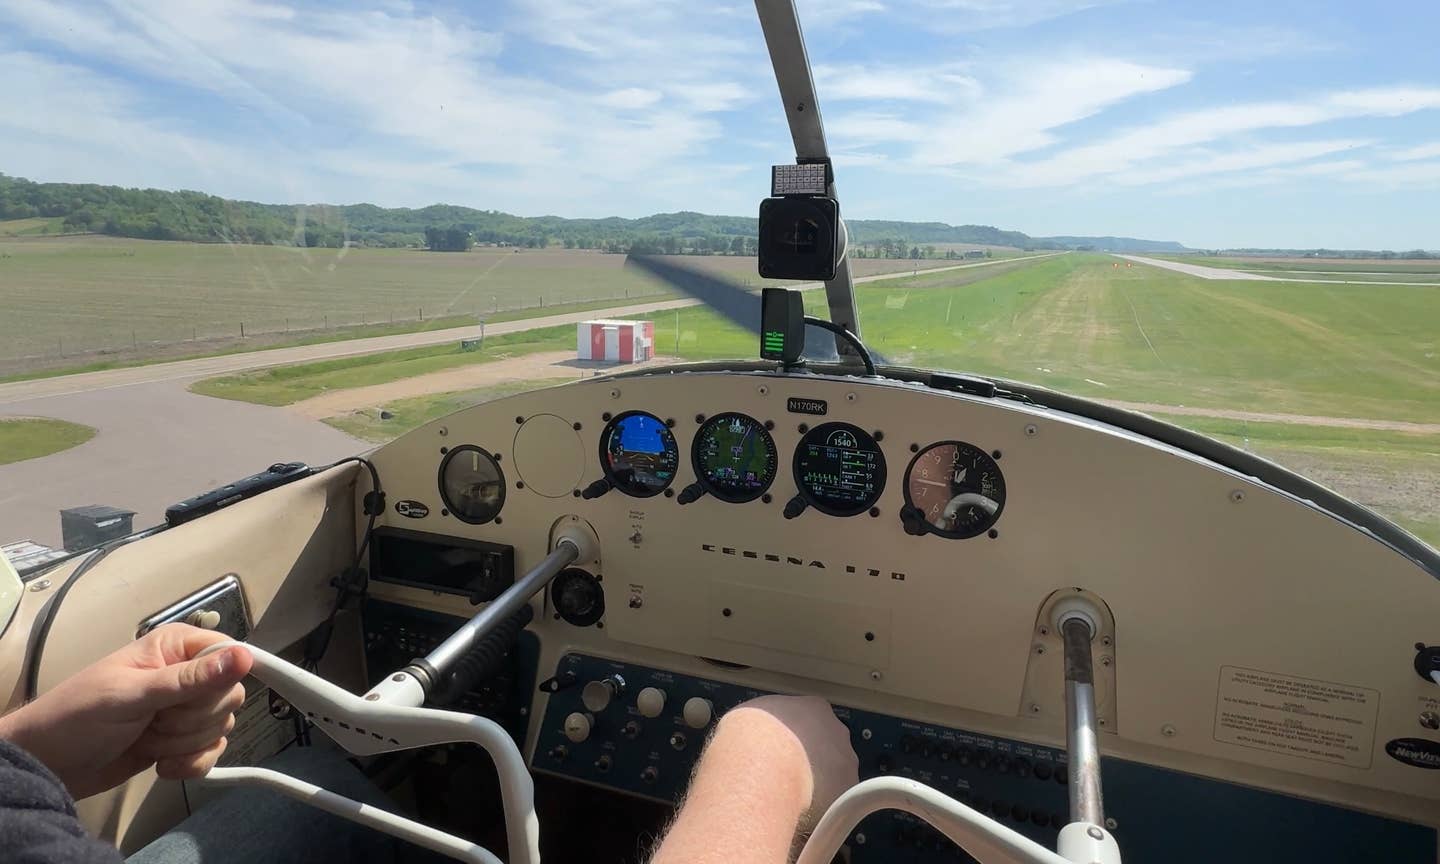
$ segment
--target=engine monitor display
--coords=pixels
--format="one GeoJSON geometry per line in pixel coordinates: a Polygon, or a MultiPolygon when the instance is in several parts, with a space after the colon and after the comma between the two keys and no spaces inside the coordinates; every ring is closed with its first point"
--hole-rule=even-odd
{"type": "Polygon", "coordinates": [[[885,459],[875,439],[863,430],[847,423],[831,422],[816,427],[805,434],[796,449],[793,464],[794,477],[801,494],[809,505],[827,514],[837,516],[852,516],[867,511],[879,498],[885,485],[886,471],[885,459]]]}
{"type": "Polygon", "coordinates": [[[629,411],[616,416],[605,428],[600,439],[600,459],[606,477],[614,488],[634,497],[650,497],[661,493],[673,482],[678,465],[678,448],[673,434],[664,421],[646,412],[629,411]]]}
{"type": "Polygon", "coordinates": [[[752,501],[766,492],[775,478],[777,467],[777,452],[774,440],[761,421],[740,413],[722,413],[709,418],[699,428],[692,447],[692,460],[698,481],[708,493],[724,501],[738,503],[752,501]]]}

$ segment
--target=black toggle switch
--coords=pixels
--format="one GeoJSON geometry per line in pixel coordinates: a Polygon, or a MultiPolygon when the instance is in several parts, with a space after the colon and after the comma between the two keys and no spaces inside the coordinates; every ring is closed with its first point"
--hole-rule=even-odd
{"type": "Polygon", "coordinates": [[[1422,643],[1416,643],[1415,648],[1417,652],[1414,663],[1417,674],[1428,682],[1440,684],[1440,680],[1435,677],[1440,671],[1440,645],[1432,646],[1427,646],[1422,643]]]}

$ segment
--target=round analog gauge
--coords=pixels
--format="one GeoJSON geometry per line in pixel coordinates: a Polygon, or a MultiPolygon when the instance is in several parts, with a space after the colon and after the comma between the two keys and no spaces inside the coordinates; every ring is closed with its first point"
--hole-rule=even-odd
{"type": "Polygon", "coordinates": [[[835,516],[852,516],[867,511],[879,498],[885,485],[886,469],[884,457],[874,437],[849,423],[831,422],[813,428],[803,436],[795,452],[793,463],[794,477],[801,494],[809,505],[827,514],[835,516]]]}
{"type": "Polygon", "coordinates": [[[707,419],[698,429],[692,448],[692,462],[699,482],[709,494],[730,503],[742,503],[754,500],[766,492],[775,478],[777,466],[777,453],[774,441],[762,422],[741,413],[723,413],[707,419]]]}
{"type": "Polygon", "coordinates": [[[932,533],[946,538],[961,539],[977,536],[993,526],[1003,510],[1006,495],[1004,478],[996,461],[982,449],[966,442],[947,441],[934,444],[917,454],[908,467],[905,482],[906,510],[901,514],[908,530],[915,534],[932,533]]]}
{"type": "Polygon", "coordinates": [[[496,458],[483,449],[472,445],[462,445],[451,450],[442,460],[439,472],[439,487],[444,504],[451,514],[465,522],[473,524],[486,524],[499,515],[505,501],[506,491],[505,478],[496,458]]]}
{"type": "Polygon", "coordinates": [[[646,412],[632,411],[620,414],[609,422],[600,436],[600,459],[606,477],[614,488],[634,497],[651,497],[664,491],[674,480],[679,460],[677,444],[673,434],[664,421],[646,412]]]}

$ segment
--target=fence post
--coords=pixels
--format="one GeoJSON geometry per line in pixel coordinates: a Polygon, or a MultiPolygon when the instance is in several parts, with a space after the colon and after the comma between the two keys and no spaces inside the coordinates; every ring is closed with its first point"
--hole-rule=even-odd
{"type": "Polygon", "coordinates": [[[242,320],[240,323],[240,336],[242,339],[245,338],[245,334],[244,323],[242,320]]]}

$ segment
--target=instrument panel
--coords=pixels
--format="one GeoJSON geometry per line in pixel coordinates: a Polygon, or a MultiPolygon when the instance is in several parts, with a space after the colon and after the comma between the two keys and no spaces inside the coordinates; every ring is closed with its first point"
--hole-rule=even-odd
{"type": "MultiPolygon", "coordinates": [[[[1113,628],[1096,651],[1097,694],[1106,756],[1420,821],[1440,800],[1433,773],[1386,755],[1391,740],[1440,738],[1416,719],[1440,708],[1440,689],[1414,674],[1414,643],[1436,644],[1437,580],[1417,564],[1325,511],[1189,453],[1061,411],[874,379],[751,371],[666,372],[588,380],[479,405],[420,428],[373,454],[390,498],[434,504],[420,517],[387,511],[381,525],[513,546],[517,574],[539,562],[561,522],[583,522],[599,539],[599,557],[576,565],[539,600],[540,676],[554,675],[564,654],[576,651],[694,675],[696,663],[723,663],[730,681],[768,692],[816,692],[841,706],[1046,747],[1064,747],[1064,707],[1060,652],[1040,613],[1060,591],[1085,591],[1113,615],[1113,628]],[[436,474],[448,453],[468,445],[493,456],[505,480],[498,518],[477,525],[451,514],[436,474]],[[1267,693],[1298,694],[1298,715],[1272,704],[1267,693]],[[1344,718],[1324,701],[1346,692],[1344,718]]],[[[545,705],[556,696],[537,693],[528,745],[548,734],[545,705]]],[[[459,603],[380,585],[390,600],[432,606],[459,603]]]]}

